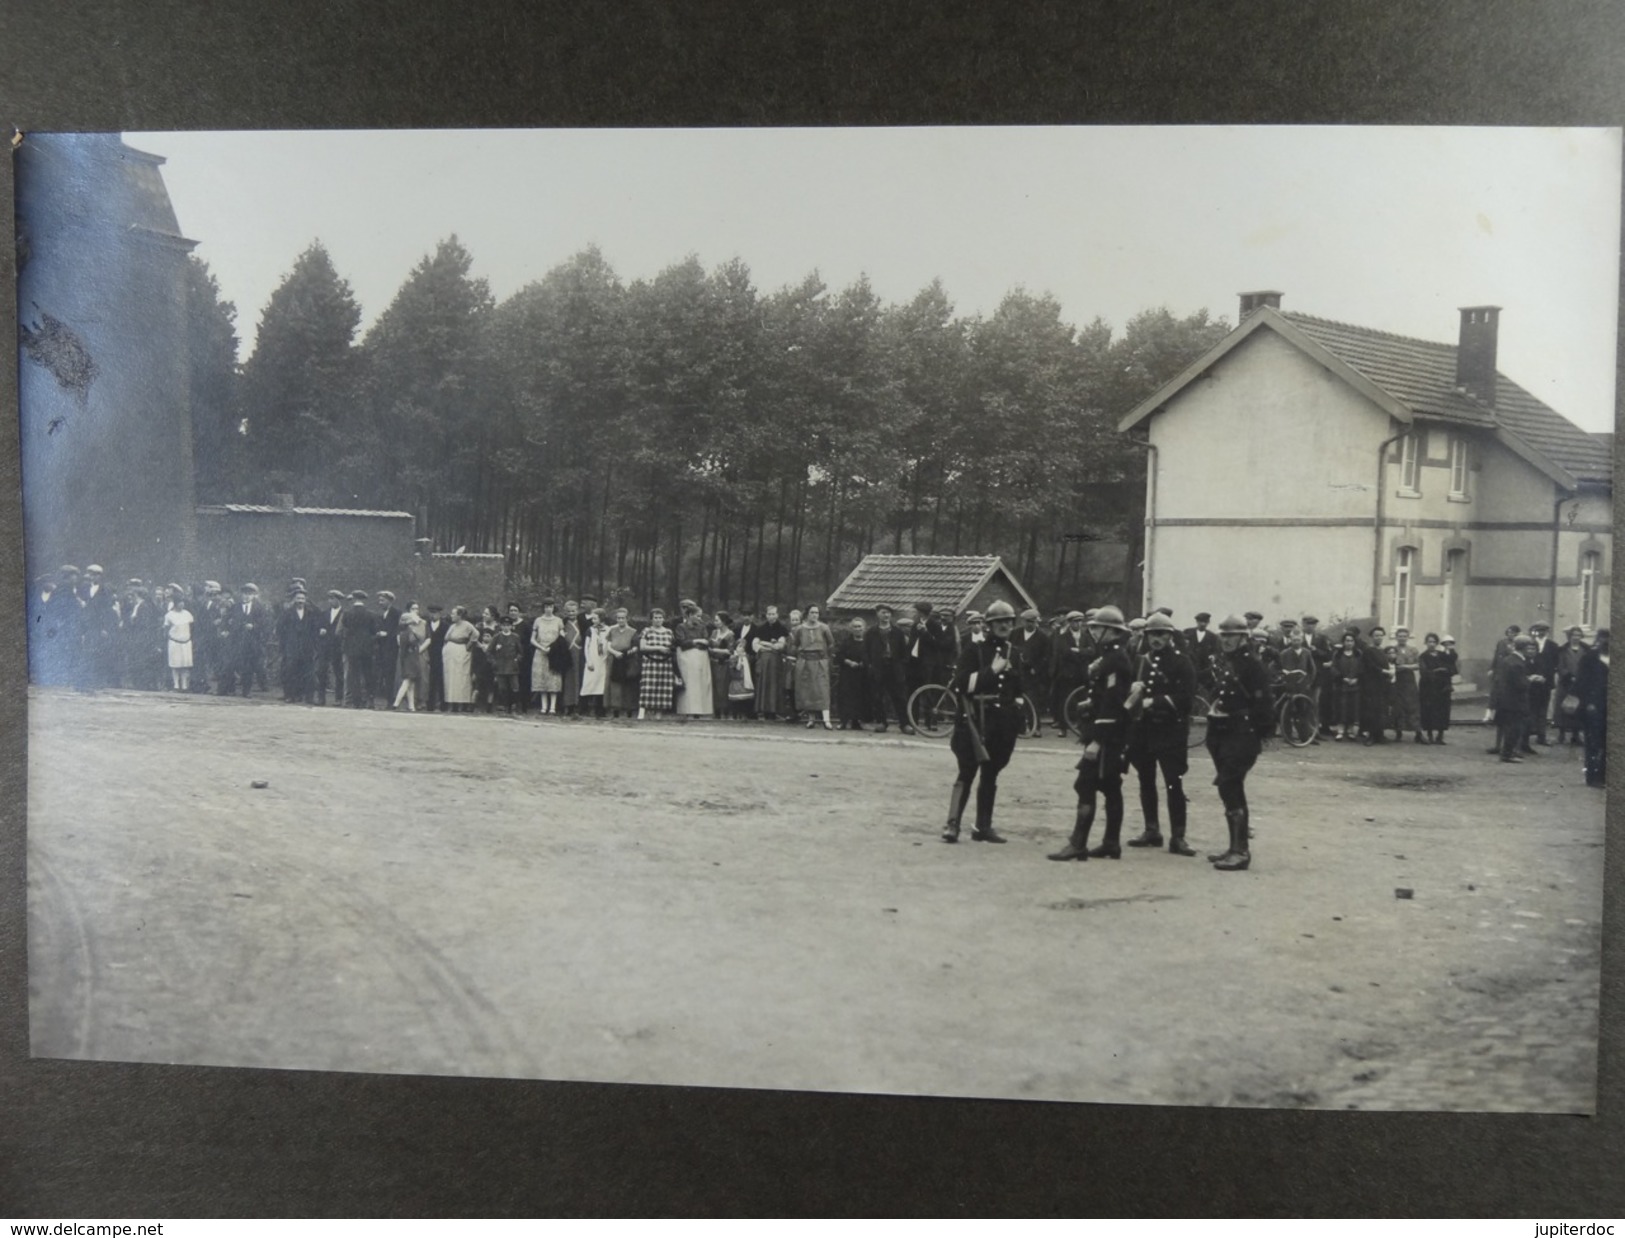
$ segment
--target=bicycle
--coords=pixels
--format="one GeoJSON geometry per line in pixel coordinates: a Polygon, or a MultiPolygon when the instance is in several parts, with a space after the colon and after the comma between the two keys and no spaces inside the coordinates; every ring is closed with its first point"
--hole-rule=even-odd
{"type": "Polygon", "coordinates": [[[1196,749],[1204,746],[1207,729],[1207,719],[1212,705],[1207,697],[1199,693],[1193,697],[1189,720],[1190,724],[1187,739],[1187,749],[1196,749]]]}
{"type": "Polygon", "coordinates": [[[952,731],[957,711],[957,704],[954,692],[945,685],[927,683],[918,688],[910,695],[907,705],[908,720],[917,733],[928,738],[943,738],[952,731]]]}
{"type": "Polygon", "coordinates": [[[1318,738],[1319,728],[1318,710],[1312,697],[1290,684],[1284,686],[1276,705],[1277,731],[1291,746],[1300,747],[1308,746],[1318,738]]]}
{"type": "MultiPolygon", "coordinates": [[[[957,715],[957,703],[954,692],[944,685],[926,684],[915,690],[907,704],[909,720],[917,733],[928,738],[941,738],[951,734],[957,715]]],[[[1019,712],[1018,738],[1032,738],[1039,733],[1040,721],[1036,708],[1030,699],[1024,696],[1017,699],[1016,707],[1019,712]]]]}

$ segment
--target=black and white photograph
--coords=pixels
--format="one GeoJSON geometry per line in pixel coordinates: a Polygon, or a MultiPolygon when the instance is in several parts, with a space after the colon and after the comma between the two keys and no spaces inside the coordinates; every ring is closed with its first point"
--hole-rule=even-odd
{"type": "Polygon", "coordinates": [[[1621,166],[1619,129],[1367,126],[28,132],[15,137],[20,432],[26,573],[28,1049],[38,1059],[1012,1100],[1271,1109],[1592,1114],[1597,1106],[1621,166]]]}

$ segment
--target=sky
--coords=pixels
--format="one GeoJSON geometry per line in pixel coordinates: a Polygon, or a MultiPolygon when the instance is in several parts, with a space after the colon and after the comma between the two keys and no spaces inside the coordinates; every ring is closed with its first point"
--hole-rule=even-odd
{"type": "Polygon", "coordinates": [[[1147,308],[1236,318],[1239,292],[1281,290],[1283,308],[1425,339],[1454,342],[1462,306],[1501,305],[1499,369],[1587,430],[1612,431],[1620,263],[1621,145],[1620,130],[1355,127],[1070,127],[1048,128],[617,130],[127,133],[128,144],[167,157],[163,172],[180,224],[237,308],[242,355],[251,353],[262,309],[301,251],[320,238],[361,304],[364,333],[419,261],[455,232],[499,301],[593,243],[625,281],[651,277],[693,253],[709,268],[738,256],[765,294],[817,270],[833,290],[866,274],[883,301],[905,301],[938,277],[961,315],[989,315],[1012,288],[1053,295],[1074,326],[1102,319],[1116,329],[1147,308]]]}

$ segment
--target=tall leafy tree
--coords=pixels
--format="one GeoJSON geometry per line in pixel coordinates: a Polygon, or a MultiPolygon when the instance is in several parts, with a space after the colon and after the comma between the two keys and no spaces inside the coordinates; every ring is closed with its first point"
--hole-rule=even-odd
{"type": "Polygon", "coordinates": [[[453,234],[419,263],[365,337],[361,348],[368,422],[351,441],[340,466],[369,503],[406,504],[428,516],[429,534],[454,546],[491,540],[487,508],[492,504],[494,442],[486,333],[494,303],[486,280],[471,276],[472,257],[453,234]]]}
{"type": "Polygon", "coordinates": [[[194,472],[197,498],[204,502],[222,502],[239,492],[244,480],[236,385],[238,380],[236,306],[221,299],[219,285],[206,263],[192,254],[187,263],[187,344],[194,472]]]}
{"type": "Polygon", "coordinates": [[[361,314],[349,284],[339,276],[324,246],[317,240],[298,258],[263,310],[253,354],[243,366],[241,395],[247,455],[257,477],[273,490],[293,492],[297,499],[345,503],[356,499],[349,477],[336,476],[331,463],[346,456],[362,428],[358,407],[358,370],[354,340],[361,314]]]}

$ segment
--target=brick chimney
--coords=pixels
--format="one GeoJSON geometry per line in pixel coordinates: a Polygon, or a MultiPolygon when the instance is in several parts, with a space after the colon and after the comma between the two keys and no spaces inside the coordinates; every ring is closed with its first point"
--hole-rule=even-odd
{"type": "Polygon", "coordinates": [[[1457,388],[1465,391],[1487,406],[1493,408],[1496,401],[1496,377],[1499,306],[1475,306],[1460,308],[1460,332],[1457,359],[1457,388]]]}
{"type": "Polygon", "coordinates": [[[1281,291],[1264,290],[1240,293],[1240,305],[1238,322],[1244,320],[1257,310],[1266,307],[1279,311],[1283,294],[1281,291]]]}

